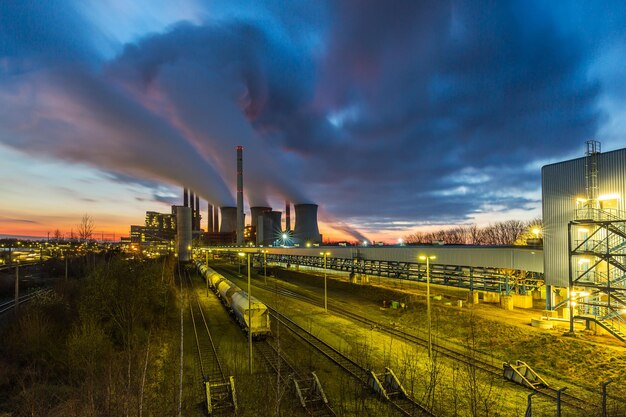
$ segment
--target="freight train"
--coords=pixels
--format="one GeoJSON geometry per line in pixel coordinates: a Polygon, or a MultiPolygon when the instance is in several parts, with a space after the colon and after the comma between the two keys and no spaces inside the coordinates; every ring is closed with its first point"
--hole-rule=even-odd
{"type": "Polygon", "coordinates": [[[262,340],[271,335],[270,322],[270,315],[267,306],[253,296],[249,299],[248,294],[236,285],[214,270],[197,260],[196,265],[199,271],[208,284],[218,296],[226,308],[234,317],[246,333],[250,332],[253,339],[262,340]]]}

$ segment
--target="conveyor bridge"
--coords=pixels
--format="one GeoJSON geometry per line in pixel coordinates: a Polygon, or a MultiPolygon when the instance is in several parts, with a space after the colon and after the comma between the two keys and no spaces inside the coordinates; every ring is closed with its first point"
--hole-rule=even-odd
{"type": "Polygon", "coordinates": [[[253,261],[261,266],[265,258],[268,263],[278,263],[286,266],[297,265],[324,270],[324,253],[328,253],[326,263],[326,269],[347,272],[355,280],[366,280],[372,277],[382,277],[414,281],[426,281],[426,264],[418,259],[420,255],[436,256],[436,260],[430,262],[430,281],[436,284],[489,292],[525,294],[529,291],[543,286],[543,254],[541,249],[522,247],[483,247],[435,246],[364,248],[326,246],[310,248],[231,248],[215,247],[197,248],[208,256],[220,255],[234,260],[239,252],[250,252],[255,254],[253,261]]]}

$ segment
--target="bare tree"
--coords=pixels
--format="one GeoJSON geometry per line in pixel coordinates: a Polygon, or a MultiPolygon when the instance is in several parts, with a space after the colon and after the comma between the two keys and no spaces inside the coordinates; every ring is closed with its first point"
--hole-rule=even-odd
{"type": "Polygon", "coordinates": [[[92,239],[93,234],[95,227],[94,221],[92,217],[88,214],[84,214],[81,219],[81,222],[77,226],[78,236],[81,241],[85,242],[92,239]]]}
{"type": "Polygon", "coordinates": [[[53,235],[55,240],[58,241],[61,239],[61,231],[57,228],[54,232],[54,234],[53,235]]]}
{"type": "Polygon", "coordinates": [[[406,244],[429,244],[435,241],[442,241],[449,244],[476,245],[525,245],[527,240],[534,235],[533,229],[541,230],[543,221],[539,218],[526,222],[515,220],[509,220],[492,224],[481,228],[474,224],[468,225],[464,225],[428,232],[416,232],[405,237],[406,244]]]}

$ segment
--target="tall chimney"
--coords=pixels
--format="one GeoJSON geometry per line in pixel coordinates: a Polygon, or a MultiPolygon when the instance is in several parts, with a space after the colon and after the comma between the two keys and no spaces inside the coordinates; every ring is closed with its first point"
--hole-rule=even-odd
{"type": "Polygon", "coordinates": [[[192,232],[195,228],[195,213],[194,196],[194,192],[191,190],[189,190],[189,206],[191,210],[191,216],[192,232]]]}
{"type": "Polygon", "coordinates": [[[207,232],[210,233],[214,232],[214,228],[213,223],[214,220],[213,215],[213,205],[207,202],[208,203],[207,216],[207,232]]]}
{"type": "Polygon", "coordinates": [[[237,158],[237,219],[236,242],[238,246],[243,246],[244,242],[244,232],[243,191],[243,175],[242,160],[243,146],[236,146],[237,158]]]}
{"type": "Polygon", "coordinates": [[[195,216],[194,220],[195,222],[195,230],[200,230],[201,217],[199,199],[199,195],[195,194],[195,216]]]}
{"type": "Polygon", "coordinates": [[[184,207],[188,207],[188,189],[186,188],[184,188],[183,203],[184,203],[183,205],[184,207]]]}
{"type": "Polygon", "coordinates": [[[219,220],[218,213],[219,211],[217,206],[215,206],[214,208],[213,217],[214,215],[213,222],[213,231],[215,232],[219,232],[219,220]]]}
{"type": "Polygon", "coordinates": [[[286,207],[285,212],[286,224],[285,229],[287,232],[291,231],[291,227],[290,210],[290,205],[291,205],[289,200],[286,200],[285,203],[286,207]]]}

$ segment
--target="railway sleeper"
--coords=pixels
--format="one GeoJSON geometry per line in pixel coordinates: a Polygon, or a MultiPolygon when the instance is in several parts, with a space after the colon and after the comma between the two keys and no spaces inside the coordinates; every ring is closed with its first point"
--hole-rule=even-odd
{"type": "Polygon", "coordinates": [[[517,360],[515,364],[511,363],[503,363],[503,370],[504,378],[518,384],[532,389],[536,389],[542,387],[548,387],[547,382],[543,379],[528,365],[525,362],[517,360]]]}
{"type": "Polygon", "coordinates": [[[404,388],[394,373],[390,368],[386,367],[384,373],[376,374],[370,370],[369,372],[368,383],[369,387],[377,394],[390,401],[393,398],[409,398],[404,388]]]}
{"type": "Polygon", "coordinates": [[[230,376],[227,382],[205,382],[205,386],[207,406],[207,411],[210,416],[220,413],[229,412],[236,416],[237,412],[237,403],[234,379],[234,377],[230,376]]]}
{"type": "Polygon", "coordinates": [[[317,376],[313,370],[310,378],[298,379],[294,378],[293,383],[294,389],[302,407],[308,410],[325,407],[328,403],[328,400],[317,376]]]}

